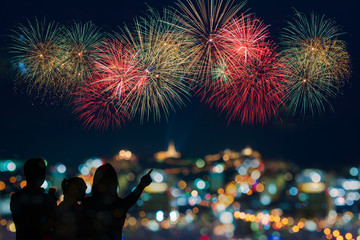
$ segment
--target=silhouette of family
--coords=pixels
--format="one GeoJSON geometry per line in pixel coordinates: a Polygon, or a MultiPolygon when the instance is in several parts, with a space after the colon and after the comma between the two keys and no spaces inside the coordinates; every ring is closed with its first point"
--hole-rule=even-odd
{"type": "Polygon", "coordinates": [[[152,181],[150,174],[152,170],[142,177],[139,184],[129,195],[124,198],[120,198],[116,192],[119,186],[116,171],[110,164],[104,164],[97,169],[94,175],[92,188],[90,197],[85,197],[86,193],[86,185],[83,179],[79,177],[75,177],[68,179],[64,179],[61,183],[64,199],[57,207],[57,199],[55,195],[55,189],[51,188],[46,194],[41,186],[45,180],[46,172],[46,163],[44,159],[40,158],[31,158],[24,163],[24,174],[27,184],[24,188],[12,195],[10,205],[12,215],[16,228],[16,239],[39,239],[43,240],[52,239],[75,239],[86,240],[90,239],[113,240],[122,239],[122,229],[126,218],[126,214],[130,207],[134,205],[139,198],[143,191],[152,181]]]}

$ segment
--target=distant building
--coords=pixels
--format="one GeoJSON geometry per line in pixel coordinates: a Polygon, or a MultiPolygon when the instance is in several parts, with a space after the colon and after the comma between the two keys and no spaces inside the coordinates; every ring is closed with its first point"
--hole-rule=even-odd
{"type": "Polygon", "coordinates": [[[168,149],[169,150],[165,151],[158,152],[154,154],[154,158],[159,162],[163,162],[166,159],[178,159],[182,156],[181,155],[180,153],[176,151],[175,146],[173,141],[172,140],[169,144],[168,149]]]}

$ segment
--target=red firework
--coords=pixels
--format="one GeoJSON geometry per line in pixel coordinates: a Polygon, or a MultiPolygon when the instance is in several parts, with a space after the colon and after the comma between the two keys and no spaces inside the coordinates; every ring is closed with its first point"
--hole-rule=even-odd
{"type": "Polygon", "coordinates": [[[73,103],[75,108],[74,113],[78,114],[78,119],[83,121],[85,126],[89,128],[93,127],[104,130],[108,129],[111,125],[112,128],[119,128],[124,121],[130,118],[129,110],[131,100],[135,93],[134,91],[136,84],[141,76],[136,66],[139,65],[135,61],[135,54],[130,51],[130,47],[124,45],[118,41],[106,41],[102,47],[98,49],[98,54],[93,75],[83,86],[79,87],[76,93],[77,96],[73,103]]]}
{"type": "Polygon", "coordinates": [[[266,25],[257,18],[248,16],[249,17],[235,18],[219,31],[218,38],[219,54],[211,75],[212,79],[211,84],[203,87],[204,99],[213,106],[217,108],[222,112],[226,112],[229,121],[238,119],[243,123],[248,124],[259,123],[264,124],[273,116],[278,117],[278,107],[283,104],[283,99],[287,91],[286,78],[289,72],[286,64],[281,61],[272,44],[265,39],[270,35],[266,25]]]}
{"type": "Polygon", "coordinates": [[[78,115],[78,120],[81,120],[86,128],[95,127],[93,128],[105,130],[111,126],[113,128],[119,128],[124,121],[129,118],[129,115],[126,108],[123,104],[119,104],[118,100],[113,97],[111,87],[108,83],[104,82],[94,81],[88,81],[82,86],[78,87],[75,98],[73,102],[74,108],[74,113],[78,115]]]}
{"type": "Polygon", "coordinates": [[[129,45],[124,45],[119,41],[113,40],[111,41],[106,41],[103,46],[99,49],[98,58],[99,59],[95,65],[96,73],[94,78],[96,82],[105,82],[108,84],[108,88],[112,90],[112,95],[114,99],[118,99],[119,102],[128,102],[133,94],[135,87],[144,74],[143,73],[142,69],[139,68],[139,61],[136,57],[136,53],[132,52],[132,47],[129,45]]]}
{"type": "Polygon", "coordinates": [[[287,87],[286,82],[286,78],[289,72],[286,64],[281,61],[278,55],[273,49],[271,44],[267,44],[256,50],[256,55],[249,55],[245,63],[242,57],[222,60],[217,65],[218,71],[213,72],[214,80],[210,88],[212,92],[208,94],[207,102],[214,106],[222,111],[227,112],[227,116],[229,121],[237,119],[246,124],[253,124],[254,122],[264,124],[269,120],[271,116],[278,116],[277,108],[283,104],[283,99],[286,93],[287,87]]]}
{"type": "Polygon", "coordinates": [[[235,17],[226,25],[219,31],[218,37],[219,47],[222,54],[231,58],[235,58],[239,61],[240,60],[246,62],[248,58],[255,58],[264,45],[268,45],[265,40],[269,35],[268,27],[260,20],[255,17],[250,16],[243,17],[239,18],[235,17]]]}
{"type": "Polygon", "coordinates": [[[288,76],[288,70],[286,65],[279,58],[274,49],[274,45],[266,40],[269,35],[267,27],[264,23],[255,17],[248,16],[233,19],[217,33],[219,54],[211,75],[212,79],[211,83],[203,87],[203,94],[205,101],[217,108],[222,112],[226,112],[229,121],[238,119],[243,123],[248,124],[259,123],[264,124],[273,116],[278,117],[277,109],[283,102],[287,87],[286,82],[286,76],[288,76]]]}

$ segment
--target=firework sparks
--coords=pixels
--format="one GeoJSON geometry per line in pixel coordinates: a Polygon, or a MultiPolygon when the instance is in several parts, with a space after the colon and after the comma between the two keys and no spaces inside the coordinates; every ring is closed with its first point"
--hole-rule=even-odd
{"type": "Polygon", "coordinates": [[[170,112],[185,105],[184,101],[190,96],[190,90],[195,89],[205,102],[227,114],[229,121],[239,119],[243,124],[265,123],[273,116],[278,118],[278,107],[286,103],[291,113],[301,113],[304,117],[309,112],[313,116],[332,108],[330,99],[335,98],[351,75],[350,57],[345,42],[340,39],[342,32],[333,20],[314,14],[309,19],[303,14],[296,12],[296,16],[283,31],[281,37],[282,50],[280,55],[275,52],[275,45],[267,39],[269,35],[268,26],[255,16],[242,13],[241,17],[236,17],[246,3],[235,4],[233,0],[198,0],[192,1],[177,2],[178,10],[164,9],[163,14],[150,8],[147,17],[135,19],[133,28],[125,27],[121,34],[115,34],[114,39],[104,40],[99,28],[90,22],[75,22],[69,27],[61,27],[53,22],[37,21],[18,26],[13,32],[11,51],[19,73],[19,79],[23,79],[29,93],[44,99],[50,96],[61,99],[73,100],[74,111],[87,128],[93,127],[101,129],[119,128],[125,120],[139,116],[141,122],[152,117],[154,121],[159,121],[163,115],[167,119],[170,112]]]}
{"type": "Polygon", "coordinates": [[[210,73],[212,70],[213,64],[216,60],[218,48],[218,40],[217,35],[219,30],[233,18],[244,6],[246,2],[242,2],[238,4],[234,4],[234,1],[230,0],[223,1],[221,0],[213,0],[207,1],[201,0],[197,0],[195,4],[189,0],[185,2],[178,2],[177,4],[180,9],[177,13],[179,20],[178,28],[183,30],[189,40],[188,42],[192,60],[195,67],[197,78],[200,82],[195,82],[196,85],[200,85],[201,89],[211,83],[210,73]]]}
{"type": "Polygon", "coordinates": [[[92,75],[84,86],[80,86],[76,94],[77,97],[74,102],[75,112],[79,116],[78,119],[83,121],[85,126],[89,128],[93,127],[105,130],[111,126],[113,128],[119,128],[122,122],[131,117],[128,112],[130,107],[129,103],[135,95],[135,85],[141,76],[141,69],[136,67],[139,65],[135,58],[135,54],[131,51],[132,47],[127,46],[116,40],[106,40],[97,51],[96,61],[92,75]]]}
{"type": "Polygon", "coordinates": [[[189,66],[188,60],[189,50],[183,42],[184,38],[180,31],[174,27],[176,19],[174,18],[172,13],[165,9],[163,17],[155,11],[150,9],[149,17],[146,19],[135,20],[135,26],[133,31],[126,27],[125,32],[121,37],[128,43],[132,45],[133,50],[136,54],[137,68],[142,68],[141,73],[137,80],[134,90],[137,94],[133,94],[134,97],[131,102],[131,115],[140,114],[141,121],[146,117],[148,121],[152,113],[154,120],[159,120],[162,112],[166,119],[170,110],[175,110],[175,105],[180,106],[184,105],[183,99],[189,96],[189,88],[186,81],[187,70],[189,66]]]}
{"type": "Polygon", "coordinates": [[[255,17],[251,16],[243,16],[239,18],[235,17],[219,31],[218,37],[220,45],[220,51],[221,55],[227,55],[231,58],[236,58],[245,62],[246,63],[247,59],[256,57],[256,56],[263,45],[266,45],[265,40],[269,35],[268,27],[262,21],[255,17]]]}
{"type": "Polygon", "coordinates": [[[259,123],[264,124],[273,116],[278,117],[278,107],[283,104],[283,98],[287,89],[285,77],[290,73],[285,63],[280,60],[279,56],[275,52],[274,45],[266,40],[269,35],[266,25],[254,16],[243,16],[240,18],[235,18],[218,31],[218,54],[220,55],[217,59],[211,72],[212,80],[202,91],[204,100],[221,111],[226,113],[229,121],[239,119],[242,123],[247,124],[259,123]]]}
{"type": "Polygon", "coordinates": [[[286,79],[289,73],[289,71],[285,63],[281,61],[275,52],[271,44],[262,47],[255,57],[249,57],[245,63],[241,57],[235,60],[225,62],[221,61],[213,72],[214,80],[213,86],[211,86],[212,91],[208,95],[207,103],[208,102],[220,110],[226,112],[229,121],[239,119],[242,123],[247,124],[259,123],[264,124],[273,116],[278,118],[278,107],[282,105],[284,96],[287,90],[286,79]]]}
{"type": "Polygon", "coordinates": [[[70,89],[72,89],[83,82],[85,78],[89,77],[93,68],[96,57],[96,50],[99,46],[102,35],[97,27],[93,23],[89,22],[84,23],[78,22],[74,22],[74,24],[68,28],[65,28],[63,36],[64,46],[63,56],[64,60],[61,66],[61,69],[63,73],[63,80],[64,80],[62,84],[70,89]]]}
{"type": "Polygon", "coordinates": [[[289,83],[290,90],[287,99],[290,111],[295,115],[297,111],[305,116],[309,112],[313,115],[324,112],[328,109],[332,109],[330,99],[335,97],[350,75],[350,57],[346,49],[346,43],[337,38],[343,34],[337,25],[333,20],[324,18],[324,16],[320,17],[316,14],[312,14],[310,20],[303,14],[296,12],[296,18],[288,23],[288,27],[283,30],[282,37],[282,45],[284,46],[282,54],[291,66],[293,71],[289,83]]]}
{"type": "Polygon", "coordinates": [[[88,81],[77,88],[73,102],[74,109],[74,113],[78,115],[78,120],[82,121],[84,126],[88,128],[92,128],[93,127],[97,129],[106,130],[111,127],[112,128],[119,128],[123,124],[125,120],[129,118],[126,107],[122,104],[120,105],[118,100],[114,98],[107,82],[92,81],[88,81]]]}
{"type": "Polygon", "coordinates": [[[44,21],[40,23],[36,18],[33,25],[29,20],[27,26],[21,25],[15,30],[12,36],[13,44],[10,51],[14,54],[14,61],[19,63],[21,79],[25,79],[29,93],[35,93],[32,95],[40,95],[44,98],[49,96],[56,97],[60,99],[71,97],[76,86],[89,76],[96,56],[95,51],[101,37],[98,29],[90,22],[84,24],[75,22],[73,26],[69,28],[60,27],[53,22],[47,23],[44,21]]]}
{"type": "Polygon", "coordinates": [[[13,31],[13,35],[11,37],[13,41],[10,51],[14,56],[13,59],[18,65],[20,67],[19,71],[21,78],[18,78],[25,81],[29,93],[35,92],[35,94],[46,95],[58,94],[62,90],[62,86],[58,82],[58,77],[61,55],[61,42],[59,38],[61,29],[58,25],[53,22],[46,23],[45,21],[38,21],[36,18],[34,24],[29,21],[27,25],[19,25],[17,29],[13,31]]]}

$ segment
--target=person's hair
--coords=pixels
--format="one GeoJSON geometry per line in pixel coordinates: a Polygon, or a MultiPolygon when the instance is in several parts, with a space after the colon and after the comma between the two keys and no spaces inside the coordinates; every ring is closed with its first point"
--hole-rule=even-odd
{"type": "Polygon", "coordinates": [[[77,185],[78,188],[84,187],[86,190],[86,184],[84,180],[82,178],[78,177],[74,177],[69,179],[64,179],[61,184],[63,193],[64,195],[68,193],[70,187],[74,185],[77,185]]]}
{"type": "Polygon", "coordinates": [[[118,186],[119,186],[116,172],[112,165],[111,165],[107,163],[101,166],[96,170],[93,181],[92,191],[92,195],[95,196],[104,194],[113,195],[117,195],[117,190],[118,186]]]}
{"type": "Polygon", "coordinates": [[[31,158],[26,161],[24,165],[24,175],[26,179],[26,180],[30,181],[35,180],[44,180],[46,175],[46,161],[42,158],[31,158]]]}

